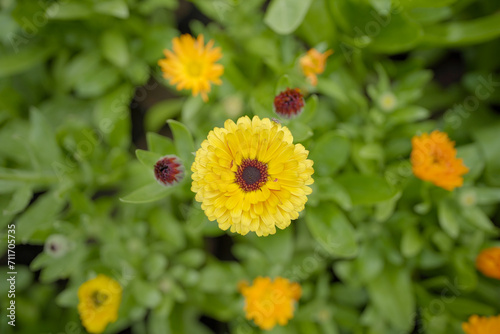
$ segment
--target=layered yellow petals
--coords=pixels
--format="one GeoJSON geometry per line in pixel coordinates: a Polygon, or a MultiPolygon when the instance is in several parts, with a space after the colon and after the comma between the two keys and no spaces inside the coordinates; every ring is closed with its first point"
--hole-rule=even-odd
{"type": "Polygon", "coordinates": [[[500,247],[492,247],[484,250],[480,253],[476,259],[476,266],[478,270],[488,277],[500,280],[500,247]]]}
{"type": "Polygon", "coordinates": [[[231,120],[226,121],[223,128],[214,128],[196,153],[195,161],[191,167],[193,183],[191,188],[196,194],[196,200],[202,203],[202,208],[211,221],[217,220],[220,228],[245,235],[251,231],[260,236],[265,236],[276,233],[276,227],[283,229],[290,225],[291,219],[297,219],[300,211],[304,209],[308,194],[312,191],[309,185],[313,183],[313,162],[307,159],[308,151],[300,144],[293,145],[293,136],[288,129],[268,119],[261,119],[256,116],[252,119],[246,116],[241,118],[235,123],[231,120]],[[253,159],[266,165],[268,175],[262,186],[254,191],[245,191],[236,181],[236,172],[245,159],[253,159]]]}
{"type": "Polygon", "coordinates": [[[78,288],[78,297],[79,299],[78,310],[83,325],[89,333],[102,333],[108,324],[117,320],[122,296],[122,289],[119,283],[108,276],[100,274],[95,278],[85,282],[78,288]]]}
{"type": "Polygon", "coordinates": [[[463,164],[463,160],[455,158],[457,153],[453,142],[448,138],[447,134],[436,130],[429,134],[425,133],[420,136],[414,136],[412,139],[412,144],[411,161],[413,173],[419,178],[425,181],[429,181],[440,187],[450,191],[457,187],[463,186],[463,175],[468,172],[468,168],[463,164]]]}
{"type": "Polygon", "coordinates": [[[268,277],[257,277],[250,286],[245,282],[239,285],[241,293],[245,298],[245,304],[244,309],[246,313],[246,318],[254,321],[262,330],[270,330],[277,324],[283,326],[287,324],[289,320],[293,318],[294,306],[295,302],[299,300],[301,295],[301,286],[297,283],[292,283],[287,279],[278,277],[273,281],[268,277]]]}
{"type": "Polygon", "coordinates": [[[500,316],[485,317],[481,317],[476,315],[472,315],[469,319],[467,323],[462,323],[462,328],[466,334],[496,334],[500,333],[500,316]]]}
{"type": "Polygon", "coordinates": [[[174,38],[172,42],[174,51],[164,50],[165,58],[158,61],[164,76],[168,80],[171,85],[176,85],[177,90],[188,89],[192,90],[193,97],[200,94],[205,102],[208,101],[208,94],[210,92],[212,83],[218,85],[222,84],[220,77],[224,71],[223,65],[215,63],[222,57],[221,49],[218,47],[213,48],[213,40],[209,41],[205,47],[203,35],[199,35],[196,40],[190,34],[185,34],[181,36],[174,38]]]}

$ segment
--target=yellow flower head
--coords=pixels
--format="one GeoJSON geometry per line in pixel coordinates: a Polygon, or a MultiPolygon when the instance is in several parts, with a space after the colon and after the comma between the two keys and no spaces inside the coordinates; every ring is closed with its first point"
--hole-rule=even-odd
{"type": "Polygon", "coordinates": [[[304,74],[308,79],[313,86],[317,86],[317,74],[322,74],[325,68],[326,60],[333,52],[331,49],[323,53],[318,52],[315,48],[308,50],[306,55],[302,56],[299,61],[302,70],[304,74]]]}
{"type": "Polygon", "coordinates": [[[500,316],[485,317],[481,317],[476,315],[472,315],[469,319],[467,323],[462,323],[462,328],[466,334],[493,334],[500,333],[500,316]]]}
{"type": "Polygon", "coordinates": [[[492,247],[486,249],[482,251],[476,259],[476,266],[480,272],[481,272],[486,276],[500,280],[500,247],[492,247]]]}
{"type": "Polygon", "coordinates": [[[83,325],[89,333],[102,333],[105,329],[108,323],[117,321],[118,316],[118,312],[121,301],[122,293],[122,289],[118,282],[105,275],[100,274],[95,278],[85,282],[78,288],[78,297],[79,299],[78,310],[83,325]]]}
{"type": "Polygon", "coordinates": [[[300,299],[301,293],[301,286],[297,283],[292,283],[287,279],[278,277],[273,281],[268,277],[258,277],[253,281],[253,285],[249,286],[245,281],[240,286],[240,292],[245,298],[245,304],[244,309],[246,313],[246,319],[252,319],[262,330],[271,330],[277,323],[282,326],[286,325],[289,320],[293,318],[294,303],[300,299]]]}
{"type": "Polygon", "coordinates": [[[202,143],[200,148],[196,153],[195,161],[191,167],[193,180],[191,190],[196,193],[196,200],[202,203],[201,207],[211,221],[217,220],[220,228],[245,235],[251,230],[259,236],[265,236],[276,233],[276,226],[282,230],[289,225],[292,219],[297,219],[300,211],[304,209],[307,197],[312,191],[308,185],[312,184],[313,161],[307,159],[308,151],[300,144],[293,144],[293,137],[288,129],[266,118],[261,120],[257,115],[252,120],[246,116],[238,119],[236,124],[231,120],[226,121],[223,128],[215,128],[202,143]]]}
{"type": "Polygon", "coordinates": [[[449,139],[446,133],[435,130],[430,135],[426,133],[412,138],[412,144],[411,161],[413,172],[417,177],[425,181],[429,181],[440,187],[450,191],[457,187],[462,186],[463,182],[462,176],[468,172],[468,168],[463,163],[462,159],[456,159],[456,150],[454,147],[454,142],[449,139]]]}
{"type": "Polygon", "coordinates": [[[211,89],[211,83],[218,85],[222,83],[219,78],[223,73],[224,69],[222,65],[214,63],[222,57],[221,49],[218,47],[213,48],[214,41],[211,39],[205,47],[203,35],[199,35],[196,40],[190,34],[185,34],[173,39],[173,52],[169,50],[164,50],[165,58],[158,61],[165,77],[171,85],[177,85],[177,90],[186,89],[191,89],[193,97],[200,94],[205,102],[209,100],[207,94],[211,89]]]}

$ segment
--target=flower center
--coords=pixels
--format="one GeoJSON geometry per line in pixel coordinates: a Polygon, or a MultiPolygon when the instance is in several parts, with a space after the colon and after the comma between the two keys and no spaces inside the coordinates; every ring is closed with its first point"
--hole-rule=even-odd
{"type": "Polygon", "coordinates": [[[197,78],[198,77],[200,77],[203,67],[201,63],[197,61],[193,61],[189,63],[188,64],[186,67],[187,72],[189,76],[197,78]]]}
{"type": "Polygon", "coordinates": [[[105,294],[100,292],[100,291],[97,290],[93,292],[91,296],[92,303],[93,303],[95,307],[99,307],[103,305],[108,298],[108,295],[105,294]]]}
{"type": "Polygon", "coordinates": [[[246,192],[256,191],[267,182],[268,174],[267,165],[255,159],[245,159],[238,168],[236,174],[236,181],[242,190],[246,192]]]}

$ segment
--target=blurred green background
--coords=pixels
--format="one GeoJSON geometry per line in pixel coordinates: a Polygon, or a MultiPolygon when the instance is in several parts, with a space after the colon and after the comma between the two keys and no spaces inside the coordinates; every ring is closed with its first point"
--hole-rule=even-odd
{"type": "Polygon", "coordinates": [[[85,333],[76,310],[78,286],[99,272],[114,278],[125,288],[118,321],[108,326],[106,333],[260,333],[258,327],[244,318],[243,301],[236,288],[239,281],[261,276],[282,276],[300,283],[304,291],[292,321],[285,327],[277,327],[269,333],[367,333],[374,334],[433,333],[462,333],[460,325],[472,314],[495,315],[500,314],[500,283],[477,272],[473,262],[481,249],[500,244],[500,113],[500,2],[488,0],[85,0],[0,0],[0,214],[2,277],[7,277],[7,224],[16,223],[16,328],[8,326],[5,314],[8,303],[6,279],[0,280],[1,333],[85,333]],[[168,154],[179,154],[188,171],[195,151],[212,128],[243,115],[273,117],[272,100],[284,86],[299,87],[306,95],[306,111],[297,119],[285,122],[297,141],[309,149],[315,170],[313,190],[302,216],[287,229],[265,238],[221,232],[215,222],[209,222],[190,190],[190,173],[179,186],[165,190],[154,181],[150,160],[168,154]],[[180,33],[202,34],[222,48],[223,84],[213,88],[208,104],[186,91],[177,92],[162,77],[157,61],[180,33]],[[448,132],[469,169],[463,187],[450,193],[414,178],[409,161],[412,136],[436,129],[448,132]],[[316,87],[311,86],[300,71],[297,60],[311,47],[334,50],[316,87]],[[395,98],[395,107],[388,108],[381,101],[388,96],[395,98]]]}

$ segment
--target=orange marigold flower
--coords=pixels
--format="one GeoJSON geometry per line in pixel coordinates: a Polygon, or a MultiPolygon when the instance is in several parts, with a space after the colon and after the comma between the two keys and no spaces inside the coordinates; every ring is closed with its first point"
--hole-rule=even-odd
{"type": "Polygon", "coordinates": [[[411,161],[413,173],[419,178],[425,181],[429,181],[440,187],[450,191],[457,187],[462,186],[463,182],[462,176],[468,172],[468,168],[463,164],[463,160],[456,158],[456,150],[454,147],[454,142],[449,139],[446,133],[436,130],[429,134],[425,133],[420,136],[414,136],[412,139],[412,144],[411,161]]]}
{"type": "Polygon", "coordinates": [[[314,48],[307,51],[307,54],[300,58],[299,62],[302,70],[304,74],[308,79],[313,86],[317,86],[317,74],[322,74],[325,68],[326,60],[333,52],[332,50],[328,50],[322,54],[314,48]]]}
{"type": "Polygon", "coordinates": [[[122,288],[118,282],[111,278],[100,273],[96,278],[84,282],[78,289],[78,300],[79,298],[78,310],[83,325],[88,333],[102,333],[108,324],[117,320],[122,296],[122,288]]]}
{"type": "Polygon", "coordinates": [[[481,317],[476,315],[472,315],[467,322],[462,324],[462,328],[466,334],[493,334],[500,333],[500,316],[485,317],[481,317]]]}
{"type": "Polygon", "coordinates": [[[291,283],[288,279],[277,277],[273,281],[268,277],[258,277],[253,280],[253,285],[250,286],[245,282],[240,283],[239,289],[245,298],[245,304],[244,309],[246,313],[246,319],[252,319],[262,330],[271,330],[277,323],[282,326],[286,325],[293,316],[294,306],[295,301],[298,301],[301,295],[301,286],[297,283],[291,283]]]}
{"type": "Polygon", "coordinates": [[[500,247],[492,247],[484,250],[480,253],[476,259],[476,266],[478,270],[486,276],[500,280],[500,247]]]}
{"type": "Polygon", "coordinates": [[[220,64],[215,63],[222,57],[221,49],[218,47],[213,48],[214,41],[211,39],[205,47],[204,43],[204,38],[201,34],[195,40],[190,34],[183,34],[180,38],[176,37],[172,40],[173,46],[173,52],[169,50],[164,50],[165,58],[158,61],[164,76],[168,80],[171,85],[176,85],[177,90],[186,89],[191,89],[193,97],[200,94],[205,102],[209,100],[207,94],[211,89],[211,83],[219,85],[223,82],[218,78],[224,73],[224,67],[220,64]]]}

